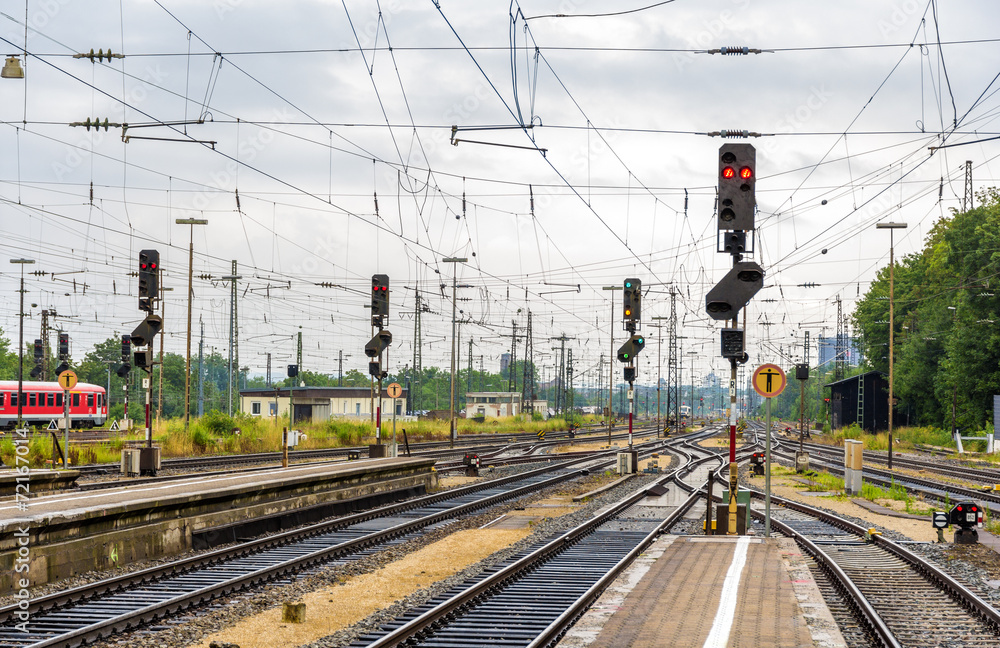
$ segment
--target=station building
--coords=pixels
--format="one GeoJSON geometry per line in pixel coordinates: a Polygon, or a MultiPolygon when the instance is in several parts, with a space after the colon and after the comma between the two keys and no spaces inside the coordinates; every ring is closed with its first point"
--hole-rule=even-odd
{"type": "MultiPolygon", "coordinates": [[[[290,407],[294,407],[294,421],[320,421],[336,418],[370,419],[372,412],[372,391],[366,387],[309,387],[292,388],[258,388],[242,390],[240,394],[240,411],[251,416],[274,417],[283,417],[288,415],[290,407]]],[[[381,396],[381,404],[383,420],[392,416],[394,408],[397,418],[405,415],[408,390],[404,388],[401,396],[395,399],[390,398],[384,385],[381,396]]]]}
{"type": "Polygon", "coordinates": [[[467,392],[466,397],[466,419],[472,419],[478,417],[493,418],[518,416],[522,410],[521,394],[517,392],[467,392]]]}

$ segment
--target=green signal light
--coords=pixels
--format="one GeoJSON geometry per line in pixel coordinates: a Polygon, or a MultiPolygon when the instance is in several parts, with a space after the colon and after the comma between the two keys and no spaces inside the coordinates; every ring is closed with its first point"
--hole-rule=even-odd
{"type": "Polygon", "coordinates": [[[625,353],[623,354],[625,358],[628,358],[629,356],[629,354],[627,353],[625,353]]]}
{"type": "Polygon", "coordinates": [[[626,282],[625,285],[626,288],[631,288],[632,286],[633,285],[629,282],[626,282]]]}
{"type": "Polygon", "coordinates": [[[637,341],[638,344],[644,344],[644,339],[640,337],[637,341]]]}

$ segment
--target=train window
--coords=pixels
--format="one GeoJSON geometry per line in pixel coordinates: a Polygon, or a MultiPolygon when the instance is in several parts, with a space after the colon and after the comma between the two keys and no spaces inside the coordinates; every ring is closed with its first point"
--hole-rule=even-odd
{"type": "Polygon", "coordinates": [[[63,405],[63,393],[59,391],[56,395],[56,406],[58,407],[62,407],[63,405]]]}
{"type": "Polygon", "coordinates": [[[28,395],[28,407],[32,407],[36,406],[37,399],[37,395],[36,393],[32,393],[28,395]]]}
{"type": "Polygon", "coordinates": [[[104,406],[103,405],[103,401],[104,395],[102,394],[98,394],[96,398],[96,403],[98,407],[104,406]]]}
{"type": "Polygon", "coordinates": [[[79,407],[80,405],[80,394],[78,393],[73,393],[72,396],[72,406],[75,407],[79,407]]]}
{"type": "Polygon", "coordinates": [[[5,399],[6,393],[0,392],[0,408],[4,407],[5,405],[5,399]]]}
{"type": "Polygon", "coordinates": [[[17,392],[13,392],[12,394],[11,392],[11,398],[10,403],[12,407],[14,407],[18,406],[18,394],[17,392]]]}
{"type": "Polygon", "coordinates": [[[94,394],[88,394],[87,397],[87,406],[90,407],[94,407],[95,400],[94,399],[94,394]]]}
{"type": "Polygon", "coordinates": [[[54,393],[51,393],[47,394],[47,406],[49,407],[53,407],[55,402],[55,395],[54,393]]]}

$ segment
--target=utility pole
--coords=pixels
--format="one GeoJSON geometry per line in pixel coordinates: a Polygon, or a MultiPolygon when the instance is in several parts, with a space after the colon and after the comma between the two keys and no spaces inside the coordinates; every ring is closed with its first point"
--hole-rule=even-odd
{"type": "Polygon", "coordinates": [[[190,405],[191,346],[192,311],[193,291],[193,230],[195,225],[208,225],[207,219],[175,219],[176,224],[189,225],[189,262],[188,285],[188,298],[186,342],[185,388],[184,411],[184,429],[186,433],[189,429],[190,405]]]}
{"type": "Polygon", "coordinates": [[[202,318],[199,318],[201,333],[200,331],[198,370],[199,374],[198,381],[198,417],[204,416],[204,375],[203,362],[204,356],[203,352],[204,342],[204,324],[202,318]]]}
{"type": "Polygon", "coordinates": [[[338,387],[343,387],[343,350],[338,350],[338,387]]]}
{"type": "Polygon", "coordinates": [[[534,402],[536,398],[536,383],[534,375],[534,367],[532,333],[532,313],[528,309],[525,336],[526,342],[525,344],[524,363],[522,367],[523,373],[522,382],[523,400],[528,401],[531,405],[527,408],[532,415],[534,411],[534,402]]]}
{"type": "MultiPolygon", "coordinates": [[[[662,379],[661,375],[662,343],[662,332],[663,324],[653,324],[649,325],[658,329],[657,360],[657,407],[656,405],[657,419],[656,425],[657,433],[657,437],[659,438],[661,431],[665,432],[665,428],[661,428],[661,387],[662,379]]],[[[664,320],[670,320],[670,317],[659,316],[655,316],[650,319],[657,321],[664,320]]],[[[669,386],[668,388],[668,413],[669,411],[669,386]]]]}
{"type": "MultiPolygon", "coordinates": [[[[457,266],[453,272],[452,311],[452,337],[451,356],[450,407],[450,448],[454,447],[457,434],[457,424],[455,406],[456,354],[457,302],[457,266]]],[[[452,257],[442,258],[442,262],[455,264],[460,263],[467,263],[467,258],[452,257]]]]}
{"type": "MultiPolygon", "coordinates": [[[[607,421],[608,427],[608,443],[611,444],[611,434],[613,422],[613,386],[614,382],[613,377],[613,361],[609,361],[609,377],[608,400],[608,417],[607,421]]],[[[610,358],[614,358],[615,354],[613,329],[614,317],[614,296],[612,293],[611,300],[611,315],[609,321],[609,340],[610,358]]],[[[603,286],[602,290],[614,291],[617,290],[623,290],[623,286],[603,286]]]]}
{"type": "MultiPolygon", "coordinates": [[[[158,425],[162,416],[163,392],[163,379],[164,341],[165,335],[160,335],[159,339],[160,343],[158,368],[157,407],[157,412],[156,416],[158,425]]],[[[165,322],[165,297],[164,292],[173,290],[173,288],[164,287],[162,277],[162,271],[158,270],[160,277],[159,283],[161,312],[160,317],[165,322]]]]}
{"type": "Polygon", "coordinates": [[[303,363],[302,340],[302,333],[300,329],[297,334],[297,361],[299,373],[301,374],[303,370],[303,363]]]}
{"type": "Polygon", "coordinates": [[[238,353],[238,312],[237,300],[238,296],[237,281],[242,278],[238,273],[237,261],[233,260],[231,266],[232,270],[230,275],[220,278],[224,281],[230,281],[230,296],[231,300],[229,330],[228,378],[228,398],[227,409],[228,415],[232,417],[233,403],[233,393],[234,381],[238,382],[238,377],[234,377],[234,371],[238,371],[239,360],[238,353]]]}

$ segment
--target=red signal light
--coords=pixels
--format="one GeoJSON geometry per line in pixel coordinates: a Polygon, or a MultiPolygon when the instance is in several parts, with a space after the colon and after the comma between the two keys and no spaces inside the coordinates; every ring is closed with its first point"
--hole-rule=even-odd
{"type": "Polygon", "coordinates": [[[958,505],[957,507],[957,511],[962,512],[963,509],[961,505],[958,505]]]}
{"type": "Polygon", "coordinates": [[[749,167],[743,167],[740,171],[740,177],[745,180],[753,178],[753,170],[749,167]]]}
{"type": "Polygon", "coordinates": [[[728,166],[723,169],[722,173],[722,177],[726,179],[731,179],[735,177],[736,173],[734,168],[728,166]]]}

